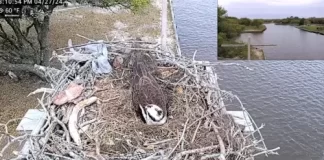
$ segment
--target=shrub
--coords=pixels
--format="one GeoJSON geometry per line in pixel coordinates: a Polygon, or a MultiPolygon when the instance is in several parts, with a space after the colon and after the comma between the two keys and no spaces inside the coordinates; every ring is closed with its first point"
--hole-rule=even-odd
{"type": "Polygon", "coordinates": [[[132,10],[136,11],[140,10],[140,9],[145,7],[150,4],[150,0],[131,0],[131,6],[132,10]]]}

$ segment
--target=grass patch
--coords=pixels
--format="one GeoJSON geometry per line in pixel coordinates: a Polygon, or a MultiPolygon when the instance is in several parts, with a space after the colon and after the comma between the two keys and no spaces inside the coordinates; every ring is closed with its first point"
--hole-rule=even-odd
{"type": "MultiPolygon", "coordinates": [[[[92,39],[102,39],[106,40],[106,36],[111,40],[114,36],[113,31],[128,37],[134,37],[138,36],[143,37],[151,37],[155,39],[160,35],[160,10],[151,4],[150,4],[143,9],[135,13],[128,10],[121,10],[116,13],[97,7],[86,7],[56,12],[51,15],[49,37],[50,50],[53,50],[57,48],[66,47],[68,39],[72,39],[73,43],[84,43],[88,41],[75,35],[79,34],[92,39]],[[114,25],[118,20],[126,26],[120,29],[114,25]]],[[[37,35],[35,29],[31,28],[28,39],[37,44],[37,35]]],[[[14,34],[12,29],[1,19],[0,22],[3,26],[6,32],[10,37],[14,34]]],[[[21,28],[25,28],[32,22],[22,19],[20,19],[21,28]]]]}
{"type": "Polygon", "coordinates": [[[251,33],[260,32],[264,32],[266,30],[266,26],[265,25],[262,25],[258,26],[244,26],[243,34],[244,33],[251,33]]]}
{"type": "Polygon", "coordinates": [[[313,24],[311,25],[307,25],[299,26],[298,28],[302,29],[303,30],[311,32],[316,33],[324,34],[324,25],[313,24]]]}
{"type": "Polygon", "coordinates": [[[115,36],[110,33],[117,29],[114,25],[116,21],[120,21],[121,23],[125,24],[125,28],[121,29],[123,31],[128,33],[130,37],[141,36],[141,37],[146,36],[155,37],[159,36],[160,28],[159,24],[159,20],[160,16],[159,11],[156,7],[150,5],[142,10],[144,11],[134,13],[130,12],[112,13],[100,13],[98,8],[82,8],[54,13],[52,19],[50,26],[50,31],[49,35],[51,47],[51,49],[66,47],[68,39],[73,39],[73,43],[83,43],[86,41],[75,34],[80,34],[89,38],[96,39],[106,39],[106,34],[108,38],[112,38],[115,36]]]}
{"type": "MultiPolygon", "coordinates": [[[[247,59],[247,53],[248,51],[247,46],[243,46],[245,47],[219,47],[219,52],[218,50],[219,55],[219,59],[247,59]]],[[[234,41],[235,40],[232,40],[224,42],[224,44],[242,44],[242,43],[234,41]]]]}
{"type": "MultiPolygon", "coordinates": [[[[247,46],[244,46],[240,47],[219,47],[219,60],[228,60],[226,59],[235,60],[247,60],[248,56],[248,48],[247,46]]],[[[262,49],[258,49],[251,47],[251,60],[265,60],[265,56],[263,51],[262,49]]],[[[242,44],[242,42],[238,42],[232,40],[230,41],[224,43],[226,44],[242,44]]]]}

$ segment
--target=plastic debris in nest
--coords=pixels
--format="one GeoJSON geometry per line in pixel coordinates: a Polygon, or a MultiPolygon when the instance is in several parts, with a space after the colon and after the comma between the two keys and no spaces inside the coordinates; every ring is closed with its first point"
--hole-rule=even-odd
{"type": "Polygon", "coordinates": [[[103,40],[96,41],[96,43],[90,42],[88,44],[78,47],[73,47],[71,38],[70,40],[69,38],[68,44],[69,52],[64,52],[73,55],[57,55],[54,51],[54,56],[58,58],[62,63],[65,63],[71,60],[79,62],[91,61],[92,65],[92,71],[96,74],[107,74],[112,72],[112,67],[109,62],[108,59],[108,51],[107,47],[110,47],[106,44],[105,44],[103,40]]]}
{"type": "Polygon", "coordinates": [[[56,105],[62,105],[68,102],[71,102],[81,95],[84,88],[82,86],[75,84],[77,83],[71,82],[66,89],[58,93],[54,98],[53,104],[54,103],[56,105]]]}

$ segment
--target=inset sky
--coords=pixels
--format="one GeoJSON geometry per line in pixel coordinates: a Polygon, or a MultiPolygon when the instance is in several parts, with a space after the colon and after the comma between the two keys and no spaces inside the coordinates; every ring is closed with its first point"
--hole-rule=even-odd
{"type": "Polygon", "coordinates": [[[324,0],[218,0],[218,5],[225,7],[228,12],[229,16],[241,17],[256,18],[285,18],[290,16],[307,17],[324,17],[324,0]]]}

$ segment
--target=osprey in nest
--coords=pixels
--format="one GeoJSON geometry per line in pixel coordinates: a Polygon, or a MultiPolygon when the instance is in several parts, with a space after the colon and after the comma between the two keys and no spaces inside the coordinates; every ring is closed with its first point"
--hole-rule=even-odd
{"type": "Polygon", "coordinates": [[[161,125],[167,122],[167,98],[160,87],[156,80],[152,75],[155,67],[154,61],[151,56],[140,51],[136,51],[132,55],[132,63],[133,61],[132,70],[132,78],[131,82],[132,92],[132,101],[135,108],[136,112],[141,114],[146,124],[151,125],[161,125]]]}

